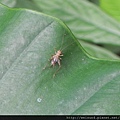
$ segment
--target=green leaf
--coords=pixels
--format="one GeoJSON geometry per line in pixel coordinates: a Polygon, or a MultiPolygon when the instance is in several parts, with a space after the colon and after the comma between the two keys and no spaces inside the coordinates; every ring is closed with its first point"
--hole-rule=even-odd
{"type": "Polygon", "coordinates": [[[11,7],[20,8],[20,7],[34,10],[40,11],[40,8],[36,5],[30,0],[0,0],[0,4],[1,3],[9,7],[11,7]]]}
{"type": "Polygon", "coordinates": [[[1,3],[5,5],[10,7],[14,7],[15,6],[17,1],[15,0],[0,0],[0,4],[1,3]]]}
{"type": "Polygon", "coordinates": [[[40,8],[42,11],[43,12],[52,16],[54,16],[61,19],[62,20],[67,24],[77,38],[82,39],[95,43],[100,43],[104,44],[120,46],[120,24],[116,21],[103,12],[97,7],[93,4],[92,4],[85,0],[74,0],[76,1],[70,0],[48,0],[50,1],[44,0],[33,0],[40,8]]]}
{"type": "Polygon", "coordinates": [[[106,49],[92,44],[79,40],[79,41],[82,46],[90,55],[98,58],[109,59],[120,59],[119,57],[106,49]]]}
{"type": "Polygon", "coordinates": [[[107,13],[113,17],[117,20],[120,21],[120,0],[113,0],[115,1],[111,0],[100,0],[100,5],[103,10],[107,13]]]}
{"type": "MultiPolygon", "coordinates": [[[[54,7],[57,5],[53,5],[52,3],[51,8],[50,7],[50,6],[45,4],[44,6],[44,4],[42,5],[42,3],[39,1],[35,1],[35,2],[39,2],[39,4],[33,4],[35,3],[33,1],[25,0],[27,1],[21,0],[17,0],[13,7],[18,7],[27,8],[40,11],[43,10],[40,7],[41,5],[43,6],[41,7],[48,6],[47,9],[49,8],[51,9],[50,11],[47,12],[52,12],[49,14],[54,15],[55,15],[55,13],[51,11],[53,8],[53,10],[57,11],[56,12],[56,16],[62,19],[67,23],[69,23],[68,21],[63,18],[62,17],[65,12],[63,11],[61,15],[58,16],[57,12],[59,11],[54,7]],[[39,5],[40,3],[40,6],[39,5]]],[[[96,57],[107,58],[109,58],[116,59],[116,55],[115,55],[112,53],[108,51],[107,51],[103,48],[99,48],[98,46],[98,49],[96,45],[96,47],[92,47],[92,46],[87,44],[87,47],[88,48],[85,48],[89,53],[90,54],[96,57]],[[99,54],[96,50],[99,50],[100,52],[99,54]]],[[[96,35],[97,34],[93,32],[91,36],[91,32],[90,34],[88,29],[88,32],[86,28],[90,25],[88,25],[87,26],[86,21],[83,21],[85,25],[83,27],[79,27],[82,28],[81,31],[88,33],[87,35],[82,35],[85,34],[81,32],[79,35],[84,39],[84,37],[88,37],[86,36],[89,35],[89,37],[87,38],[95,37],[96,35]],[[85,28],[86,30],[86,31],[84,30],[85,28]],[[93,35],[94,33],[94,36],[93,35]]],[[[114,52],[113,49],[114,51],[117,47],[118,48],[117,51],[119,51],[119,48],[116,46],[104,45],[104,48],[105,46],[108,50],[110,47],[110,50],[114,52]]],[[[77,25],[76,27],[75,23],[77,19],[73,20],[75,21],[71,21],[72,24],[70,24],[70,27],[73,23],[74,25],[75,30],[77,28],[78,28],[79,25],[77,21],[77,25]]],[[[6,3],[4,0],[4,4],[8,5],[9,6],[8,2],[9,1],[10,4],[11,0],[8,0],[7,1],[6,3]]],[[[72,17],[70,16],[74,17],[73,13],[71,16],[65,14],[67,19],[67,16],[72,17]]],[[[103,37],[104,36],[100,36],[99,39],[102,39],[103,37]]],[[[65,4],[68,6],[70,1],[65,4]]],[[[91,17],[93,13],[88,13],[90,14],[90,18],[91,17]]],[[[69,13],[69,11],[71,9],[67,9],[69,13]]],[[[81,10],[84,11],[86,11],[86,9],[81,10]]],[[[85,17],[81,15],[81,19],[83,17],[85,17]]],[[[104,27],[104,23],[103,22],[100,24],[103,24],[104,27]]],[[[85,40],[89,41],[89,39],[85,39],[85,40]]],[[[52,2],[53,1],[50,1],[50,5],[52,2]]],[[[87,8],[88,6],[86,5],[85,7],[87,8]]],[[[102,22],[103,20],[103,18],[101,18],[102,22]]],[[[42,1],[43,3],[46,1],[42,1]]],[[[78,13],[78,11],[75,12],[78,13]]],[[[81,21],[78,22],[81,23],[81,21]]],[[[73,28],[72,26],[71,30],[73,28]]],[[[3,2],[2,0],[0,1],[3,2]]],[[[95,7],[94,10],[95,12],[95,7]]],[[[86,47],[86,45],[84,46],[85,47],[86,47]]],[[[49,3],[48,1],[47,3],[49,3]]],[[[93,9],[92,7],[91,9],[93,9]]],[[[45,11],[44,9],[43,11],[45,11]]],[[[81,12],[80,10],[79,12],[81,12]]],[[[102,30],[101,32],[103,32],[102,30]]],[[[76,37],[78,37],[77,35],[76,37]]],[[[105,23],[105,20],[104,21],[105,23]]]]}
{"type": "Polygon", "coordinates": [[[82,48],[79,43],[75,38],[68,28],[59,20],[50,16],[30,10],[22,9],[11,9],[0,5],[0,43],[0,109],[0,114],[31,114],[35,115],[48,114],[109,114],[120,114],[119,104],[120,94],[120,61],[115,61],[101,60],[93,58],[86,53],[82,48]],[[55,67],[43,69],[48,62],[48,60],[54,52],[54,47],[57,50],[62,49],[63,55],[61,63],[62,67],[53,79],[53,75],[58,68],[57,64],[55,67]]]}
{"type": "Polygon", "coordinates": [[[35,4],[31,1],[33,0],[16,0],[16,4],[12,7],[15,7],[20,8],[20,7],[34,10],[41,11],[39,7],[35,4]]]}

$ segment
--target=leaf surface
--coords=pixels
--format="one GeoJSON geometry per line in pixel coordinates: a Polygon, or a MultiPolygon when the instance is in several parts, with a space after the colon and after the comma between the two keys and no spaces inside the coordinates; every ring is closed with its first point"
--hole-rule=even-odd
{"type": "Polygon", "coordinates": [[[70,31],[65,24],[58,19],[52,17],[44,14],[29,10],[23,9],[11,9],[0,5],[0,43],[0,109],[0,114],[31,114],[35,115],[48,114],[109,114],[120,114],[120,108],[119,110],[120,102],[120,62],[118,61],[98,60],[100,59],[93,58],[86,53],[77,40],[70,31]],[[43,68],[47,65],[45,64],[51,65],[48,61],[54,53],[55,48],[57,50],[62,49],[63,55],[61,62],[62,67],[53,79],[53,75],[58,68],[58,64],[57,66],[49,68],[48,66],[44,71],[43,68]]]}
{"type": "Polygon", "coordinates": [[[120,14],[119,16],[120,10],[120,1],[118,0],[112,1],[114,0],[105,0],[107,1],[100,0],[100,7],[107,13],[117,20],[120,21],[120,14]]]}
{"type": "Polygon", "coordinates": [[[114,54],[108,50],[104,48],[91,44],[84,41],[79,40],[80,43],[85,50],[92,56],[97,57],[95,58],[106,59],[120,59],[119,56],[118,56],[114,54]]]}
{"type": "MultiPolygon", "coordinates": [[[[29,1],[29,0],[27,0],[25,1],[25,0],[17,0],[17,1],[16,0],[13,0],[11,1],[11,0],[5,0],[4,2],[3,0],[0,0],[0,2],[2,2],[4,4],[11,7],[22,7],[22,8],[33,9],[33,10],[41,11],[56,17],[55,16],[63,20],[63,19],[68,26],[71,27],[72,32],[75,32],[75,30],[74,29],[76,29],[77,30],[77,34],[76,33],[74,33],[76,35],[77,38],[82,38],[85,41],[85,40],[90,42],[96,43],[96,42],[94,42],[94,39],[95,39],[95,41],[98,39],[98,38],[96,38],[96,32],[93,31],[93,32],[92,31],[90,32],[90,30],[88,28],[90,28],[90,26],[88,25],[91,24],[91,21],[89,21],[89,24],[88,23],[86,24],[86,20],[83,19],[83,16],[85,19],[87,19],[87,16],[84,15],[84,14],[81,14],[81,16],[80,16],[81,18],[78,19],[73,19],[73,18],[76,18],[75,15],[73,14],[74,12],[72,12],[73,10],[75,11],[72,7],[74,7],[74,5],[73,6],[71,6],[71,8],[68,9],[66,10],[66,9],[65,10],[61,8],[60,9],[58,9],[56,7],[60,7],[60,6],[57,6],[58,3],[58,1],[54,1],[55,0],[47,2],[46,1],[29,1]],[[69,21],[68,18],[70,18],[71,17],[73,20],[71,20],[71,22],[69,23],[69,21]],[[66,12],[68,12],[71,11],[71,14],[66,14],[66,12]],[[60,11],[63,13],[58,15],[58,14],[60,11]],[[79,32],[79,29],[76,28],[81,28],[79,32]],[[79,33],[79,35],[80,37],[78,37],[78,35],[77,34],[79,33]],[[66,16],[66,17],[63,17],[63,16],[66,16]],[[51,10],[49,10],[50,8],[51,10]],[[74,29],[72,29],[73,27],[74,29]]],[[[116,59],[116,57],[119,58],[113,53],[112,52],[116,52],[115,50],[117,49],[118,52],[116,53],[119,54],[119,46],[118,46],[118,43],[117,46],[115,46],[116,43],[114,44],[114,41],[113,41],[113,44],[110,45],[104,45],[105,48],[109,49],[110,51],[112,51],[112,52],[106,51],[104,48],[102,49],[102,47],[100,48],[96,46],[95,48],[94,46],[91,46],[91,44],[88,43],[86,44],[83,47],[85,47],[86,50],[87,50],[87,52],[89,52],[89,54],[93,55],[95,57],[105,58],[106,59],[106,58],[112,58],[112,59],[116,59]],[[100,51],[100,53],[98,53],[97,51],[100,51]]],[[[75,6],[78,10],[77,9],[75,14],[78,14],[79,17],[79,12],[81,12],[84,13],[87,10],[89,12],[89,17],[90,17],[90,19],[92,20],[92,19],[95,19],[95,18],[92,18],[92,16],[97,17],[96,15],[93,15],[97,13],[97,15],[101,16],[101,14],[99,12],[96,12],[96,7],[93,4],[94,7],[91,7],[90,9],[93,9],[94,12],[90,12],[88,10],[89,9],[89,6],[87,4],[91,4],[88,2],[86,4],[82,5],[83,3],[81,4],[81,3],[78,3],[81,4],[81,6],[78,7],[83,7],[84,6],[84,8],[86,8],[86,9],[83,9],[82,10],[80,8],[77,8],[78,6],[75,6]],[[77,11],[80,10],[80,11],[77,11]]],[[[100,18],[100,23],[97,23],[100,24],[101,26],[104,26],[104,23],[106,22],[106,19],[102,17],[100,18]]],[[[68,1],[68,2],[63,1],[63,2],[60,2],[60,4],[63,4],[64,2],[67,3],[65,4],[65,7],[69,6],[70,4],[72,4],[73,1],[68,1]]],[[[101,29],[95,25],[93,24],[93,26],[95,27],[96,30],[95,31],[98,29],[98,32],[99,32],[99,29],[101,29]]],[[[99,40],[103,39],[103,36],[100,35],[99,37],[99,40]]],[[[103,43],[98,41],[97,43],[106,44],[106,43],[103,42],[103,43]]],[[[107,39],[107,41],[104,39],[106,42],[112,39],[111,38],[110,39],[107,39]]],[[[111,19],[108,19],[107,21],[109,21],[110,23],[111,19]]],[[[102,30],[102,31],[100,30],[100,32],[107,32],[102,30]]],[[[108,34],[109,37],[109,33],[105,33],[108,34]]],[[[107,44],[111,43],[111,42],[109,42],[107,44]]],[[[79,42],[81,42],[80,40],[79,42]]],[[[102,11],[101,12],[102,13],[102,11]]]]}
{"type": "Polygon", "coordinates": [[[42,12],[61,19],[62,20],[67,24],[76,37],[76,38],[81,39],[95,43],[98,43],[111,45],[120,46],[120,24],[102,11],[102,10],[93,4],[85,0],[74,0],[76,1],[70,0],[54,0],[50,1],[44,0],[33,0],[36,5],[40,8],[42,12]]]}

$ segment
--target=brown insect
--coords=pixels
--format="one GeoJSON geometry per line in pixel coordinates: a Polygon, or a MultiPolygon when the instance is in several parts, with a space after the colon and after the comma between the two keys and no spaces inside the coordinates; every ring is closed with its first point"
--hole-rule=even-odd
{"type": "Polygon", "coordinates": [[[63,56],[62,52],[63,51],[59,50],[56,52],[55,53],[51,58],[50,61],[51,62],[51,66],[55,67],[54,66],[58,63],[59,67],[53,75],[53,78],[59,70],[61,66],[61,63],[60,62],[62,58],[60,57],[63,56]]]}
{"type": "MultiPolygon", "coordinates": [[[[50,68],[51,66],[53,67],[57,64],[59,65],[59,68],[56,70],[55,73],[53,74],[53,79],[61,67],[61,60],[62,58],[61,57],[63,56],[62,50],[65,49],[67,47],[72,44],[70,44],[68,45],[64,48],[60,50],[57,51],[55,51],[55,54],[51,56],[50,60],[49,61],[50,61],[51,65],[50,65],[50,68]]],[[[63,43],[63,41],[62,41],[61,48],[63,43]]],[[[47,66],[42,69],[45,69],[47,66]]],[[[73,44],[73,43],[72,43],[73,44]]]]}
{"type": "MultiPolygon", "coordinates": [[[[53,55],[52,56],[49,61],[50,61],[51,64],[50,67],[52,66],[53,68],[57,63],[59,66],[59,67],[55,72],[53,75],[53,79],[61,67],[61,59],[63,58],[61,58],[63,55],[62,51],[64,51],[62,50],[67,48],[67,47],[74,43],[73,41],[72,43],[71,43],[68,45],[64,47],[64,48],[54,52],[56,53],[53,55]]],[[[62,41],[61,48],[62,48],[63,40],[62,41]]],[[[64,36],[67,34],[64,34],[63,37],[64,39],[64,36]]],[[[47,66],[43,68],[44,70],[47,66]]],[[[85,36],[84,34],[82,37],[85,36]]]]}

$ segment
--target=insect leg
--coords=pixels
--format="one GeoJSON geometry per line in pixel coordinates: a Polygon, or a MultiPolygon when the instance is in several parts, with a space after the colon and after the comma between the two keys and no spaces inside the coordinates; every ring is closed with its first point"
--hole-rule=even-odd
{"type": "Polygon", "coordinates": [[[61,66],[61,64],[58,69],[57,69],[53,75],[53,79],[59,70],[60,70],[61,66]]]}
{"type": "Polygon", "coordinates": [[[48,59],[48,63],[46,65],[43,69],[44,70],[48,67],[52,67],[50,66],[49,65],[50,59],[48,59]]]}
{"type": "Polygon", "coordinates": [[[63,56],[63,54],[62,54],[59,56],[63,56]]]}
{"type": "Polygon", "coordinates": [[[59,67],[55,72],[53,75],[53,79],[57,73],[60,69],[61,67],[60,60],[58,58],[58,63],[59,67]]]}
{"type": "Polygon", "coordinates": [[[54,48],[55,54],[57,53],[56,50],[56,48],[54,48]]]}

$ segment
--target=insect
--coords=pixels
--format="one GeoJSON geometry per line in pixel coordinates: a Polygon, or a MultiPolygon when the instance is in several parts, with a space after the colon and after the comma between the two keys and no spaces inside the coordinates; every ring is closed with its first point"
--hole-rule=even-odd
{"type": "MultiPolygon", "coordinates": [[[[53,75],[53,79],[61,67],[61,62],[62,58],[61,58],[63,55],[62,50],[69,46],[70,45],[74,43],[72,41],[72,43],[66,46],[65,48],[55,51],[55,54],[51,56],[50,60],[49,60],[51,65],[49,66],[52,67],[50,66],[54,67],[57,63],[59,66],[59,67],[55,72],[53,75]]],[[[61,46],[62,48],[63,40],[62,42],[61,46]]],[[[47,67],[42,68],[45,69],[47,67]]],[[[66,35],[66,34],[65,33],[65,35],[66,35]]]]}
{"type": "MultiPolygon", "coordinates": [[[[53,75],[53,79],[59,70],[60,70],[61,66],[61,62],[62,58],[61,58],[63,55],[62,51],[72,44],[75,42],[73,42],[66,46],[62,49],[61,50],[63,43],[63,39],[62,41],[61,48],[58,50],[56,51],[55,49],[55,54],[51,56],[50,60],[49,58],[50,63],[50,67],[54,67],[57,63],[59,67],[58,69],[57,69],[53,75]]],[[[43,68],[44,69],[46,69],[47,66],[43,68]]],[[[64,34],[63,37],[64,39],[64,36],[67,34],[64,34]]],[[[83,36],[82,35],[82,37],[83,37],[83,36]]]]}
{"type": "Polygon", "coordinates": [[[51,58],[50,60],[51,62],[51,66],[55,67],[54,66],[58,63],[59,67],[53,75],[54,78],[56,74],[59,70],[61,66],[61,63],[60,62],[62,58],[60,57],[63,56],[62,52],[63,51],[59,50],[56,52],[55,53],[51,58]]]}

